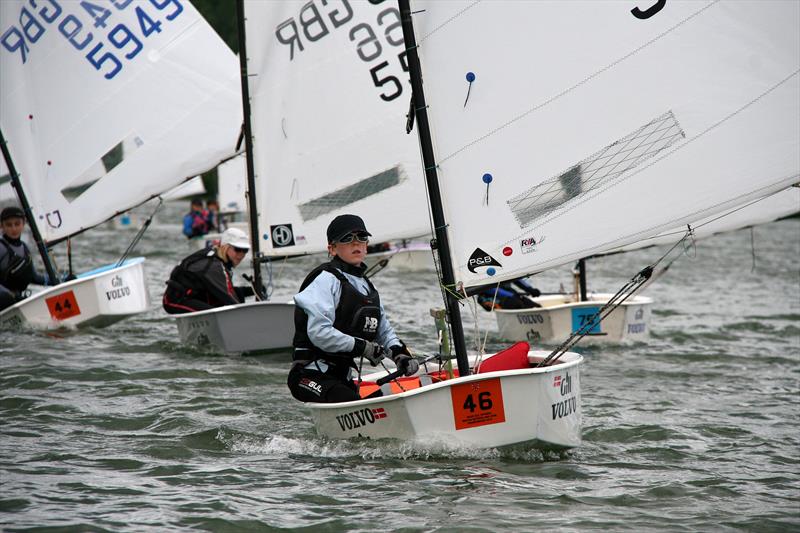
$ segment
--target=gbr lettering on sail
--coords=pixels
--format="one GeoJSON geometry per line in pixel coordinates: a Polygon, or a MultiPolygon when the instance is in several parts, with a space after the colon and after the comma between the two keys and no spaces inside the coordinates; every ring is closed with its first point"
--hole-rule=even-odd
{"type": "MultiPolygon", "coordinates": [[[[409,93],[408,70],[399,10],[386,0],[373,0],[354,2],[347,0],[313,0],[301,5],[296,15],[279,23],[273,32],[277,41],[286,48],[292,62],[311,46],[320,46],[333,32],[347,32],[349,39],[354,45],[354,52],[363,63],[376,89],[376,95],[383,101],[390,102],[401,96],[407,86],[409,93]]],[[[649,5],[630,9],[632,15],[642,21],[658,13],[666,5],[666,0],[656,0],[649,5]]]]}
{"type": "Polygon", "coordinates": [[[353,51],[364,65],[366,79],[371,79],[376,89],[375,95],[385,102],[391,102],[405,93],[410,94],[410,85],[399,10],[390,3],[383,0],[371,0],[367,2],[351,2],[347,0],[315,0],[301,5],[296,15],[279,23],[273,32],[277,41],[285,47],[290,61],[298,60],[304,52],[312,47],[323,46],[326,39],[336,32],[345,32],[353,45],[353,51]]]}

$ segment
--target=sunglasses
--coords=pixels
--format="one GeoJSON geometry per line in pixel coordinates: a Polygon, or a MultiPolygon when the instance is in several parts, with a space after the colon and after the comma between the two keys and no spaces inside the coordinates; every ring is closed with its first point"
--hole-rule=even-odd
{"type": "Polygon", "coordinates": [[[346,244],[350,243],[354,241],[354,239],[362,243],[367,243],[369,240],[369,234],[365,232],[359,232],[355,233],[351,233],[344,236],[337,241],[339,243],[346,244]]]}
{"type": "Polygon", "coordinates": [[[235,247],[232,246],[232,248],[236,253],[245,254],[249,251],[247,248],[243,248],[235,247]]]}

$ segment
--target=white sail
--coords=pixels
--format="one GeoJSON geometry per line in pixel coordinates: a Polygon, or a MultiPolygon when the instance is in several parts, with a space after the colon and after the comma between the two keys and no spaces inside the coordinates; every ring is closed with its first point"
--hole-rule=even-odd
{"type": "Polygon", "coordinates": [[[466,287],[515,278],[648,238],[788,187],[800,177],[800,39],[798,2],[657,2],[640,11],[633,2],[420,2],[413,3],[425,89],[456,276],[466,287]]]}
{"type": "Polygon", "coordinates": [[[221,212],[244,212],[246,209],[246,160],[244,155],[240,155],[223,163],[217,168],[218,176],[218,200],[221,212]]]}
{"type": "Polygon", "coordinates": [[[51,243],[99,223],[212,167],[233,153],[242,118],[236,58],[187,0],[72,2],[5,0],[0,6],[0,125],[44,239],[51,243]],[[88,175],[99,166],[103,168],[99,179],[88,175]]]}
{"type": "Polygon", "coordinates": [[[411,94],[398,8],[388,1],[377,5],[363,1],[337,2],[278,2],[246,1],[246,29],[259,223],[266,255],[287,255],[318,252],[326,250],[326,227],[334,216],[347,212],[361,215],[375,242],[430,234],[417,135],[404,132],[411,94]]]}
{"type": "Polygon", "coordinates": [[[169,190],[161,195],[165,201],[177,201],[205,194],[206,190],[201,176],[195,176],[195,177],[169,190]]]}

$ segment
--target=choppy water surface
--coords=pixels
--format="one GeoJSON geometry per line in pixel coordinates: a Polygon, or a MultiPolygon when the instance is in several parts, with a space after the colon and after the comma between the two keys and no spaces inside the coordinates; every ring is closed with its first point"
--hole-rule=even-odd
{"type": "MultiPolygon", "coordinates": [[[[223,531],[421,531],[648,530],[703,531],[736,530],[800,530],[800,271],[800,220],[794,218],[755,229],[756,268],[753,273],[749,230],[698,243],[695,258],[683,257],[645,293],[656,300],[649,342],[610,348],[579,348],[587,357],[582,372],[584,445],[567,453],[514,450],[451,449],[445,445],[327,441],[316,436],[306,410],[291,398],[284,384],[288,355],[253,357],[220,356],[180,346],[175,327],[157,305],[168,270],[187,252],[177,222],[182,205],[166,208],[137,250],[146,256],[153,306],[149,313],[105,329],[56,334],[0,332],[0,457],[1,467],[0,524],[5,532],[43,529],[70,531],[181,531],[191,529],[223,531]]],[[[375,278],[396,329],[419,353],[434,350],[434,332],[428,309],[442,304],[433,274],[388,271],[375,278]]],[[[664,250],[647,250],[589,262],[590,289],[614,290],[664,250]]],[[[77,262],[86,269],[117,259],[134,232],[99,228],[80,237],[74,245],[77,262]]],[[[287,299],[313,262],[282,266],[274,295],[287,299]]],[[[540,288],[551,290],[571,283],[567,270],[535,277],[540,288]]],[[[490,329],[487,350],[503,346],[492,334],[494,319],[481,311],[479,324],[490,329]]]]}

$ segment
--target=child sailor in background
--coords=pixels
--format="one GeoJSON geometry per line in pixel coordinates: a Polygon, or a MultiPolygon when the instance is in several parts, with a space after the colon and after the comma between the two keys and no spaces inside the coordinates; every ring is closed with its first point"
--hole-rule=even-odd
{"type": "Polygon", "coordinates": [[[188,313],[228,305],[243,303],[245,298],[254,294],[252,287],[234,287],[233,282],[233,269],[240,264],[250,248],[250,243],[246,233],[236,228],[230,228],[223,233],[220,239],[220,245],[198,251],[188,256],[171,272],[163,298],[162,304],[166,312],[172,314],[188,313]]]}
{"type": "Polygon", "coordinates": [[[25,223],[24,213],[21,208],[13,206],[3,209],[0,213],[0,224],[2,228],[2,237],[0,237],[0,310],[4,309],[25,298],[27,288],[29,284],[47,285],[49,280],[46,275],[39,274],[36,270],[28,247],[21,239],[25,223]]]}
{"type": "Polygon", "coordinates": [[[208,214],[203,208],[203,203],[200,198],[191,199],[190,210],[183,218],[183,234],[189,239],[205,235],[209,232],[210,228],[208,218],[208,214]]]}

